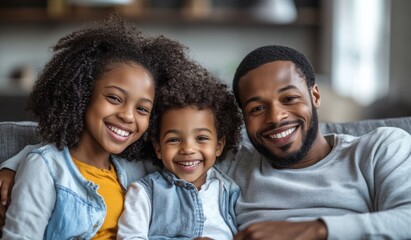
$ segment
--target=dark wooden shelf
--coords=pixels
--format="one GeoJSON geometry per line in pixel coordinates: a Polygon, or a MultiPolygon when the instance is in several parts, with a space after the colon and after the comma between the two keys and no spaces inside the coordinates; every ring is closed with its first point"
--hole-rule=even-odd
{"type": "Polygon", "coordinates": [[[45,8],[26,8],[6,9],[2,8],[0,11],[0,24],[49,24],[58,23],[60,24],[81,22],[102,19],[114,12],[116,12],[126,19],[140,23],[168,25],[207,25],[216,26],[220,25],[257,26],[301,26],[314,27],[320,25],[319,12],[316,8],[304,8],[298,10],[298,17],[296,21],[288,24],[283,24],[261,21],[255,18],[246,11],[237,10],[213,9],[211,13],[199,16],[179,10],[143,10],[134,12],[123,9],[101,8],[96,9],[84,8],[73,9],[60,14],[55,14],[51,13],[45,8]]]}

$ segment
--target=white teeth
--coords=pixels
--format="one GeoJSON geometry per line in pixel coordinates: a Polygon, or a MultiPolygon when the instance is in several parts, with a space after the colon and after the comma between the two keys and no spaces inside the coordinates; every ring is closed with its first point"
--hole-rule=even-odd
{"type": "Polygon", "coordinates": [[[197,166],[200,162],[201,161],[185,161],[181,162],[177,162],[177,164],[189,167],[193,166],[197,166]]]}
{"type": "Polygon", "coordinates": [[[108,127],[110,130],[118,135],[125,137],[129,136],[130,134],[130,132],[122,130],[116,127],[109,125],[108,126],[108,127]]]}
{"type": "Polygon", "coordinates": [[[283,132],[276,134],[269,135],[270,138],[274,139],[278,139],[283,138],[289,135],[293,132],[295,131],[296,127],[292,127],[294,128],[291,128],[283,132]]]}

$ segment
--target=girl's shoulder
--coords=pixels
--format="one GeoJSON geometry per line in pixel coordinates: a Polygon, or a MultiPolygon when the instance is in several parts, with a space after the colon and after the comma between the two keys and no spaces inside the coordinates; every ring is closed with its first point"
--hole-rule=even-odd
{"type": "Polygon", "coordinates": [[[32,145],[30,149],[31,149],[29,153],[27,154],[38,154],[42,155],[53,154],[58,154],[62,155],[65,150],[65,148],[64,148],[61,150],[60,150],[54,145],[56,144],[44,144],[32,145]]]}
{"type": "Polygon", "coordinates": [[[46,144],[33,149],[29,152],[23,161],[23,165],[35,166],[47,169],[51,175],[57,177],[65,172],[72,172],[72,169],[74,169],[74,163],[72,162],[70,154],[68,148],[64,148],[60,150],[53,144],[46,144]]]}

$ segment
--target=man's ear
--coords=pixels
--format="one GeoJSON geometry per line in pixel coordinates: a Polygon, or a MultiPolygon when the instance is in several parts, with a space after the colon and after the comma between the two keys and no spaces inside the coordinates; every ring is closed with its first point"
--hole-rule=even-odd
{"type": "Polygon", "coordinates": [[[154,147],[157,158],[161,160],[162,158],[161,153],[161,149],[160,144],[156,141],[152,141],[153,147],[154,147]]]}
{"type": "Polygon", "coordinates": [[[313,106],[317,109],[320,107],[321,101],[319,89],[317,84],[314,84],[311,89],[310,93],[311,93],[312,102],[313,106]]]}
{"type": "Polygon", "coordinates": [[[226,143],[226,138],[225,136],[221,138],[220,138],[217,143],[216,150],[216,155],[217,157],[221,156],[222,153],[226,143]]]}

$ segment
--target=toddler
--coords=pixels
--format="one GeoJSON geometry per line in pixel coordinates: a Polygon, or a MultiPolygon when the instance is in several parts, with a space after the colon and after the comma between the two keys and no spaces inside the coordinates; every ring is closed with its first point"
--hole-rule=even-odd
{"type": "MultiPolygon", "coordinates": [[[[199,68],[186,73],[175,81],[170,81],[157,92],[160,103],[155,107],[156,111],[153,115],[153,123],[149,129],[150,137],[152,141],[151,149],[155,154],[157,161],[163,165],[164,169],[148,175],[136,182],[132,183],[125,197],[125,207],[119,221],[118,239],[139,238],[145,239],[162,238],[169,238],[190,239],[204,237],[216,239],[232,239],[237,230],[237,225],[234,207],[240,191],[238,186],[223,173],[213,167],[214,163],[224,158],[228,149],[235,150],[240,139],[241,116],[234,98],[225,85],[217,81],[204,70],[199,68]]],[[[151,150],[147,147],[142,150],[149,154],[151,150]]]]}

